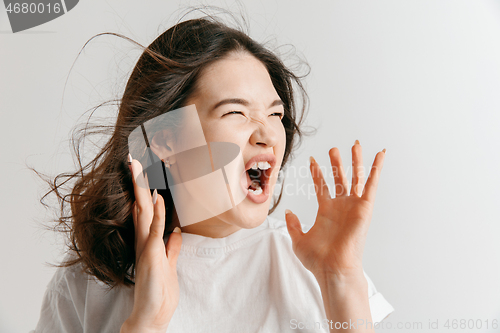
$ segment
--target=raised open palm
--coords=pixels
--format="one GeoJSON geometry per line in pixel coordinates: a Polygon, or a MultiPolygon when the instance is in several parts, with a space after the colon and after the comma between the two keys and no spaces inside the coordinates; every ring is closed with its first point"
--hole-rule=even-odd
{"type": "Polygon", "coordinates": [[[336,197],[332,198],[322,173],[316,161],[311,157],[310,169],[315,187],[319,208],[314,225],[307,233],[303,233],[298,217],[294,214],[287,210],[286,219],[288,229],[292,239],[293,250],[303,265],[317,277],[358,275],[362,273],[362,256],[373,209],[377,186],[385,155],[385,149],[377,154],[373,163],[368,180],[364,186],[363,166],[361,146],[357,140],[352,149],[353,171],[352,185],[348,194],[348,185],[338,148],[332,148],[329,153],[334,176],[336,197]]]}

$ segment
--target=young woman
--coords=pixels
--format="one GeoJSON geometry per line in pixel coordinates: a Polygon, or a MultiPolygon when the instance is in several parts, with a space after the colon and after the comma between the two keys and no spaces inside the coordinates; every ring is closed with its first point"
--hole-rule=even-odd
{"type": "MultiPolygon", "coordinates": [[[[36,332],[245,332],[328,331],[340,327],[346,331],[373,332],[373,325],[394,310],[377,290],[362,268],[362,254],[385,152],[378,152],[365,185],[363,180],[361,147],[357,140],[352,149],[354,172],[350,191],[338,149],[332,148],[329,152],[335,180],[335,198],[331,197],[318,165],[312,157],[310,167],[319,205],[315,225],[305,234],[296,215],[287,209],[286,222],[268,216],[278,204],[282,194],[269,210],[279,171],[285,166],[301,134],[300,126],[306,102],[298,109],[294,87],[306,98],[299,78],[286,68],[277,56],[241,32],[212,19],[196,19],[179,23],[162,34],[143,52],[128,81],[112,136],[99,155],[81,170],[66,177],[76,182],[70,194],[64,197],[55,178],[53,191],[72,207],[70,216],[62,216],[60,222],[69,229],[72,254],[58,270],[47,288],[36,332]],[[243,187],[246,198],[231,209],[197,223],[183,224],[170,188],[150,192],[141,162],[147,153],[129,155],[129,139],[132,132],[151,119],[185,107],[195,107],[206,142],[229,142],[239,146],[246,173],[260,169],[259,184],[253,184],[249,177],[243,187]]],[[[166,129],[149,134],[148,148],[174,169],[176,152],[174,132],[166,129]]]]}

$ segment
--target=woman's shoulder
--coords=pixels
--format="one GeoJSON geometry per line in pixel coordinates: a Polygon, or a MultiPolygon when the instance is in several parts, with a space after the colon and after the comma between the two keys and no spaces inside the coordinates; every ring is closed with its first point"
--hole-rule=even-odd
{"type": "MultiPolygon", "coordinates": [[[[64,297],[70,299],[75,297],[74,291],[79,292],[80,290],[84,292],[87,286],[87,282],[90,277],[85,272],[81,263],[77,263],[70,266],[59,266],[57,267],[53,276],[47,286],[48,290],[55,292],[64,297]]],[[[66,263],[76,258],[74,254],[68,253],[63,258],[61,264],[66,263]]]]}
{"type": "MultiPolygon", "coordinates": [[[[88,294],[88,290],[89,288],[106,290],[110,288],[106,284],[86,272],[82,263],[78,262],[72,265],[66,266],[61,265],[57,267],[53,276],[47,286],[47,290],[57,293],[60,296],[75,302],[79,302],[84,300],[88,294]]],[[[63,257],[61,264],[67,263],[72,260],[76,259],[76,255],[67,252],[63,257]]]]}
{"type": "MultiPolygon", "coordinates": [[[[285,220],[269,215],[267,218],[268,224],[268,228],[270,231],[282,236],[287,239],[291,240],[291,238],[288,231],[285,220]]],[[[303,232],[307,232],[310,228],[310,226],[301,223],[302,230],[303,232]]]]}
{"type": "MultiPolygon", "coordinates": [[[[121,324],[130,314],[133,304],[133,289],[118,286],[111,288],[93,276],[86,273],[81,262],[73,265],[58,267],[48,285],[44,297],[39,321],[35,332],[66,332],[68,328],[79,331],[86,327],[86,332],[104,332],[119,331],[121,324]]],[[[62,263],[75,258],[72,254],[66,254],[62,263]]]]}
{"type": "MultiPolygon", "coordinates": [[[[300,270],[304,270],[304,268],[294,253],[292,246],[292,240],[287,228],[286,222],[284,220],[268,215],[266,223],[267,223],[266,227],[263,231],[265,235],[259,235],[257,244],[259,251],[263,252],[269,258],[274,258],[275,264],[278,263],[284,265],[289,269],[294,268],[300,270]]],[[[302,229],[305,233],[309,228],[303,225],[302,224],[302,229]]]]}
{"type": "MultiPolygon", "coordinates": [[[[35,332],[62,332],[66,331],[66,326],[76,330],[83,328],[83,319],[85,316],[85,304],[86,300],[88,275],[84,271],[79,263],[69,266],[60,266],[56,268],[55,272],[47,286],[43,300],[40,316],[35,332]]],[[[76,258],[70,254],[66,254],[61,263],[62,264],[76,258]]]]}

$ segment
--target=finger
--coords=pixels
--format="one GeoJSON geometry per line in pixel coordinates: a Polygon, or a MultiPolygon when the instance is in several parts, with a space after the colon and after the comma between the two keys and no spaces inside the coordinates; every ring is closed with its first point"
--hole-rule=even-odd
{"type": "Polygon", "coordinates": [[[321,170],[318,164],[312,156],[310,158],[310,170],[313,180],[315,186],[315,190],[317,197],[318,202],[320,205],[324,202],[331,198],[328,187],[325,180],[321,170]]]}
{"type": "Polygon", "coordinates": [[[381,171],[383,166],[383,162],[385,157],[385,149],[376,155],[367,181],[362,195],[362,198],[373,203],[374,203],[376,192],[381,171]]]}
{"type": "Polygon", "coordinates": [[[292,240],[293,245],[294,244],[298,241],[300,237],[304,235],[300,222],[297,216],[288,209],[286,209],[285,212],[285,217],[287,228],[292,240]]]}
{"type": "Polygon", "coordinates": [[[136,256],[137,254],[137,216],[137,210],[136,203],[134,200],[134,203],[132,207],[132,215],[134,227],[134,249],[136,252],[136,256]]]}
{"type": "Polygon", "coordinates": [[[363,184],[364,181],[362,152],[362,148],[357,139],[352,148],[352,181],[350,195],[361,196],[362,192],[363,184]]]}
{"type": "Polygon", "coordinates": [[[147,189],[151,189],[151,187],[149,185],[148,175],[147,172],[143,172],[144,186],[147,189]]]}
{"type": "Polygon", "coordinates": [[[144,187],[146,183],[142,171],[142,165],[137,160],[133,160],[130,165],[131,169],[136,203],[136,228],[135,230],[137,238],[136,257],[138,259],[143,250],[149,235],[150,227],[154,213],[153,210],[152,200],[149,188],[144,187]]]}
{"type": "Polygon", "coordinates": [[[157,189],[155,189],[153,193],[153,198],[152,198],[154,209],[154,215],[152,219],[152,222],[150,226],[149,237],[152,238],[160,238],[162,241],[165,227],[165,210],[164,201],[161,195],[157,194],[157,189]]]}
{"type": "Polygon", "coordinates": [[[172,233],[170,235],[167,243],[166,248],[167,257],[171,266],[172,267],[176,267],[177,261],[180,251],[182,243],[182,238],[181,231],[179,227],[176,227],[172,233]]]}
{"type": "Polygon", "coordinates": [[[338,148],[332,148],[329,152],[330,159],[334,178],[335,188],[335,193],[336,197],[342,196],[346,196],[348,187],[347,177],[345,175],[344,169],[342,164],[342,160],[338,148]]]}

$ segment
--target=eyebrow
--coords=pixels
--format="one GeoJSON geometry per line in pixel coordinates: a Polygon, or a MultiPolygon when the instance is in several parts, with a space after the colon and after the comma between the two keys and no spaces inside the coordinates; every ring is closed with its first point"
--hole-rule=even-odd
{"type": "MultiPolygon", "coordinates": [[[[228,98],[230,99],[225,99],[220,101],[213,106],[211,110],[213,110],[212,111],[221,106],[227,104],[240,104],[245,106],[249,106],[250,104],[247,100],[239,98],[228,98]]],[[[281,99],[276,100],[270,104],[269,108],[280,105],[284,105],[284,104],[281,99]]]]}

